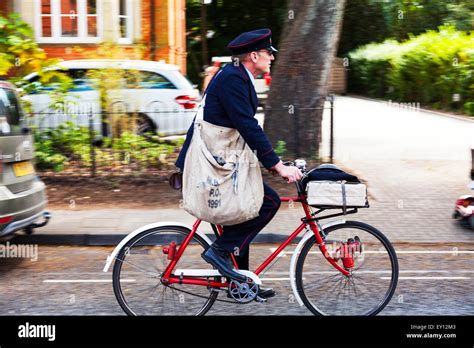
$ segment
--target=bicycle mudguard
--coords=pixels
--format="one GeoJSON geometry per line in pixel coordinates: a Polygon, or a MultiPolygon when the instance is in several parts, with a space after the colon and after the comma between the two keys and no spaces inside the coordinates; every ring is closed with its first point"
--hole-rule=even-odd
{"type": "MultiPolygon", "coordinates": [[[[142,232],[151,229],[166,226],[177,226],[186,228],[190,231],[192,230],[192,226],[176,222],[168,221],[166,222],[162,222],[149,224],[141,227],[126,236],[115,248],[112,252],[107,258],[106,263],[102,271],[107,273],[111,265],[119,252],[125,244],[137,235],[142,232]]],[[[198,230],[196,233],[198,235],[206,241],[209,245],[213,243],[204,233],[198,230]]]]}
{"type": "MultiPolygon", "coordinates": [[[[297,290],[296,281],[296,268],[297,260],[301,251],[301,250],[306,243],[314,234],[312,230],[308,230],[302,237],[300,241],[296,247],[293,253],[290,263],[290,281],[293,293],[300,306],[303,308],[304,304],[297,290]]],[[[332,221],[322,226],[323,230],[332,226],[346,223],[346,220],[335,220],[337,221],[332,221]]]]}

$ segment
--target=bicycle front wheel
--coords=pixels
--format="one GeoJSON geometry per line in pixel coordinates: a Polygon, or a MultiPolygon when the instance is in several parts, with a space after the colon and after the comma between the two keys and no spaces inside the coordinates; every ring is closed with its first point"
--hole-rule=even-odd
{"type": "Polygon", "coordinates": [[[399,269],[397,257],[394,249],[386,237],[374,227],[361,222],[347,221],[346,223],[332,226],[324,230],[326,234],[326,246],[330,256],[335,257],[339,265],[343,266],[344,261],[354,264],[349,269],[352,276],[345,276],[328,262],[315,242],[315,237],[310,238],[303,247],[297,261],[296,272],[296,283],[298,292],[306,307],[313,313],[317,315],[374,315],[380,312],[388,303],[392,297],[397,285],[399,269]],[[351,256],[350,262],[344,259],[351,256]],[[348,245],[354,247],[348,249],[348,245]]]}
{"type": "MultiPolygon", "coordinates": [[[[133,238],[121,249],[116,258],[113,270],[113,287],[115,295],[122,309],[129,315],[171,315],[175,316],[184,315],[203,315],[209,310],[216,299],[218,293],[202,285],[178,284],[165,284],[161,283],[161,277],[169,263],[168,256],[170,248],[178,250],[185,239],[190,233],[189,229],[178,226],[163,226],[144,231],[133,238]]],[[[196,233],[177,263],[177,267],[187,269],[207,269],[212,268],[199,255],[210,245],[196,233]]]]}

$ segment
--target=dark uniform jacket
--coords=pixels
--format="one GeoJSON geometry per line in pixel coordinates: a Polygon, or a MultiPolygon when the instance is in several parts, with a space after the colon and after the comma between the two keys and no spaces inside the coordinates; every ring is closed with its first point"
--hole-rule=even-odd
{"type": "MultiPolygon", "coordinates": [[[[278,163],[280,159],[275,153],[267,137],[254,117],[258,105],[258,101],[255,89],[244,65],[236,66],[233,64],[228,64],[219,72],[211,82],[208,87],[204,110],[204,120],[215,125],[237,129],[250,148],[255,151],[259,160],[265,168],[269,169],[278,163]]],[[[185,142],[176,162],[177,167],[183,170],[186,153],[191,141],[194,125],[194,121],[188,130],[185,142]]]]}

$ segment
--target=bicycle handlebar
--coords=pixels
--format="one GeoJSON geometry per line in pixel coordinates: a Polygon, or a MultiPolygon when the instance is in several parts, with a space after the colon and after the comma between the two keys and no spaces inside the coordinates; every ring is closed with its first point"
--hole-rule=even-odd
{"type": "Polygon", "coordinates": [[[296,159],[293,161],[285,161],[282,163],[286,166],[294,166],[301,170],[302,173],[304,173],[307,171],[306,166],[307,163],[306,160],[302,159],[296,159]]]}

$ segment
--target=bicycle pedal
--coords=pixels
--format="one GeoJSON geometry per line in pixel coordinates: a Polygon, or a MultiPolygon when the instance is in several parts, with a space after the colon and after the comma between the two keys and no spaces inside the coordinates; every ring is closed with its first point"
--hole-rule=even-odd
{"type": "Polygon", "coordinates": [[[255,296],[257,297],[253,300],[259,303],[262,303],[267,302],[267,299],[262,298],[258,296],[255,296]]]}

